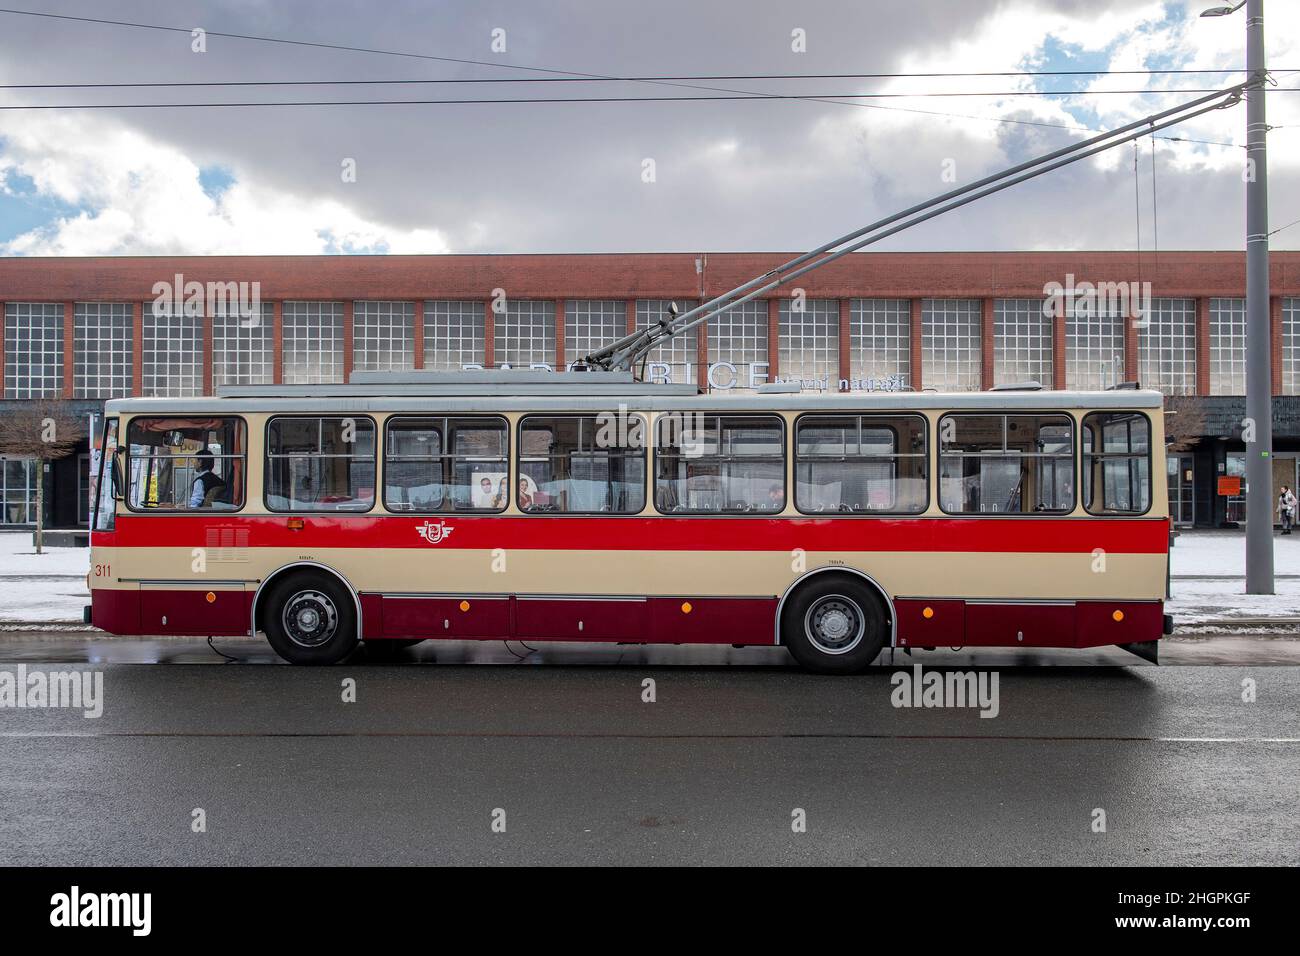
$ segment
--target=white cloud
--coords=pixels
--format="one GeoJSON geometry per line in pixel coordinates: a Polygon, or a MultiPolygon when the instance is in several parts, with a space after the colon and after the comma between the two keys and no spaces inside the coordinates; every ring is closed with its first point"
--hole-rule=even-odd
{"type": "Polygon", "coordinates": [[[0,174],[30,176],[38,193],[87,210],[17,236],[0,247],[5,254],[81,256],[127,254],[313,254],[333,251],[431,253],[447,252],[447,244],[438,229],[394,227],[365,217],[337,199],[303,197],[239,176],[214,199],[200,185],[200,166],[178,149],[128,128],[108,116],[75,117],[46,114],[9,115],[0,162],[0,174]]]}

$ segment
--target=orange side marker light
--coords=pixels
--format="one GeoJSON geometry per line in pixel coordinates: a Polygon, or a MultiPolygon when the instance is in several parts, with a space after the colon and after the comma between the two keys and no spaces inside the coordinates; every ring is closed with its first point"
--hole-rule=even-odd
{"type": "Polygon", "coordinates": [[[1112,617],[1115,622],[1122,622],[1124,618],[1124,614],[1122,610],[1117,610],[1113,611],[1112,617]]]}
{"type": "Polygon", "coordinates": [[[305,526],[305,520],[300,517],[291,517],[287,519],[287,526],[289,530],[302,530],[305,526]]]}
{"type": "Polygon", "coordinates": [[[470,608],[470,604],[467,600],[463,600],[459,603],[459,607],[462,612],[467,612],[470,608]]]}
{"type": "Polygon", "coordinates": [[[923,608],[922,614],[925,619],[929,619],[933,618],[935,612],[932,607],[927,607],[923,608]]]}
{"type": "Polygon", "coordinates": [[[207,603],[211,604],[215,602],[216,596],[214,592],[208,591],[205,596],[207,603]]]}
{"type": "Polygon", "coordinates": [[[681,606],[681,612],[688,614],[692,611],[692,605],[688,602],[683,602],[681,606]]]}

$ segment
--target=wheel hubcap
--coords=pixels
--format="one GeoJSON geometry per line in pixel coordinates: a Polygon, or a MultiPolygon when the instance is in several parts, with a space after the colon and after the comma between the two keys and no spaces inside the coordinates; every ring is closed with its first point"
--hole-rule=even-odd
{"type": "Polygon", "coordinates": [[[843,654],[851,650],[861,642],[865,632],[865,618],[859,605],[851,599],[842,595],[828,595],[820,598],[809,608],[805,618],[805,630],[809,639],[820,651],[830,654],[843,654]]]}
{"type": "Polygon", "coordinates": [[[286,603],[282,615],[282,623],[286,634],[294,643],[304,647],[317,647],[326,643],[334,637],[338,627],[338,615],[336,607],[330,597],[318,590],[303,590],[292,595],[286,603]]]}

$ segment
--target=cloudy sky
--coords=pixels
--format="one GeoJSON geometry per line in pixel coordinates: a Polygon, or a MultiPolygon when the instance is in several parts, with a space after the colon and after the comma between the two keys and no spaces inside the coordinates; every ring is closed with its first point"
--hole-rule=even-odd
{"type": "MultiPolygon", "coordinates": [[[[1227,86],[1227,74],[702,80],[678,86],[646,82],[554,82],[561,75],[683,76],[1240,68],[1244,63],[1245,17],[1197,18],[1215,0],[802,0],[547,0],[173,0],[165,4],[135,0],[14,0],[21,9],[183,28],[175,32],[0,13],[0,105],[306,100],[729,96],[692,87],[819,97],[859,93],[940,93],[946,96],[847,101],[748,99],[683,103],[400,105],[0,111],[0,255],[242,254],[802,250],[953,186],[942,177],[949,168],[960,184],[1088,134],[1075,128],[1109,128],[1196,95],[1097,92],[1227,86]],[[104,89],[13,89],[12,84],[403,80],[505,79],[543,82],[104,89]],[[415,54],[411,57],[220,37],[232,33],[415,54]],[[1069,98],[1007,95],[1034,90],[1083,91],[1069,98]],[[192,51],[192,27],[208,30],[205,53],[192,51]]],[[[1244,106],[1165,134],[1203,142],[1156,141],[1144,141],[1136,157],[1128,145],[887,240],[876,249],[1132,249],[1147,249],[1243,249],[1244,106]]],[[[1271,225],[1300,220],[1300,91],[1269,96],[1271,225]]],[[[1269,62],[1281,87],[1300,87],[1300,2],[1269,0],[1269,62]]],[[[1300,249],[1299,225],[1274,235],[1274,248],[1300,249]]]]}

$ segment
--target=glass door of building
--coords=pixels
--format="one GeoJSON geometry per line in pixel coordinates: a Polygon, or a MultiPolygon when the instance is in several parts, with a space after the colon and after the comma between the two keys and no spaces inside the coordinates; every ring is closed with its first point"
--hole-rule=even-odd
{"type": "Polygon", "coordinates": [[[1194,459],[1192,455],[1170,454],[1167,460],[1169,510],[1172,524],[1176,527],[1191,527],[1195,520],[1195,500],[1194,459]]]}

